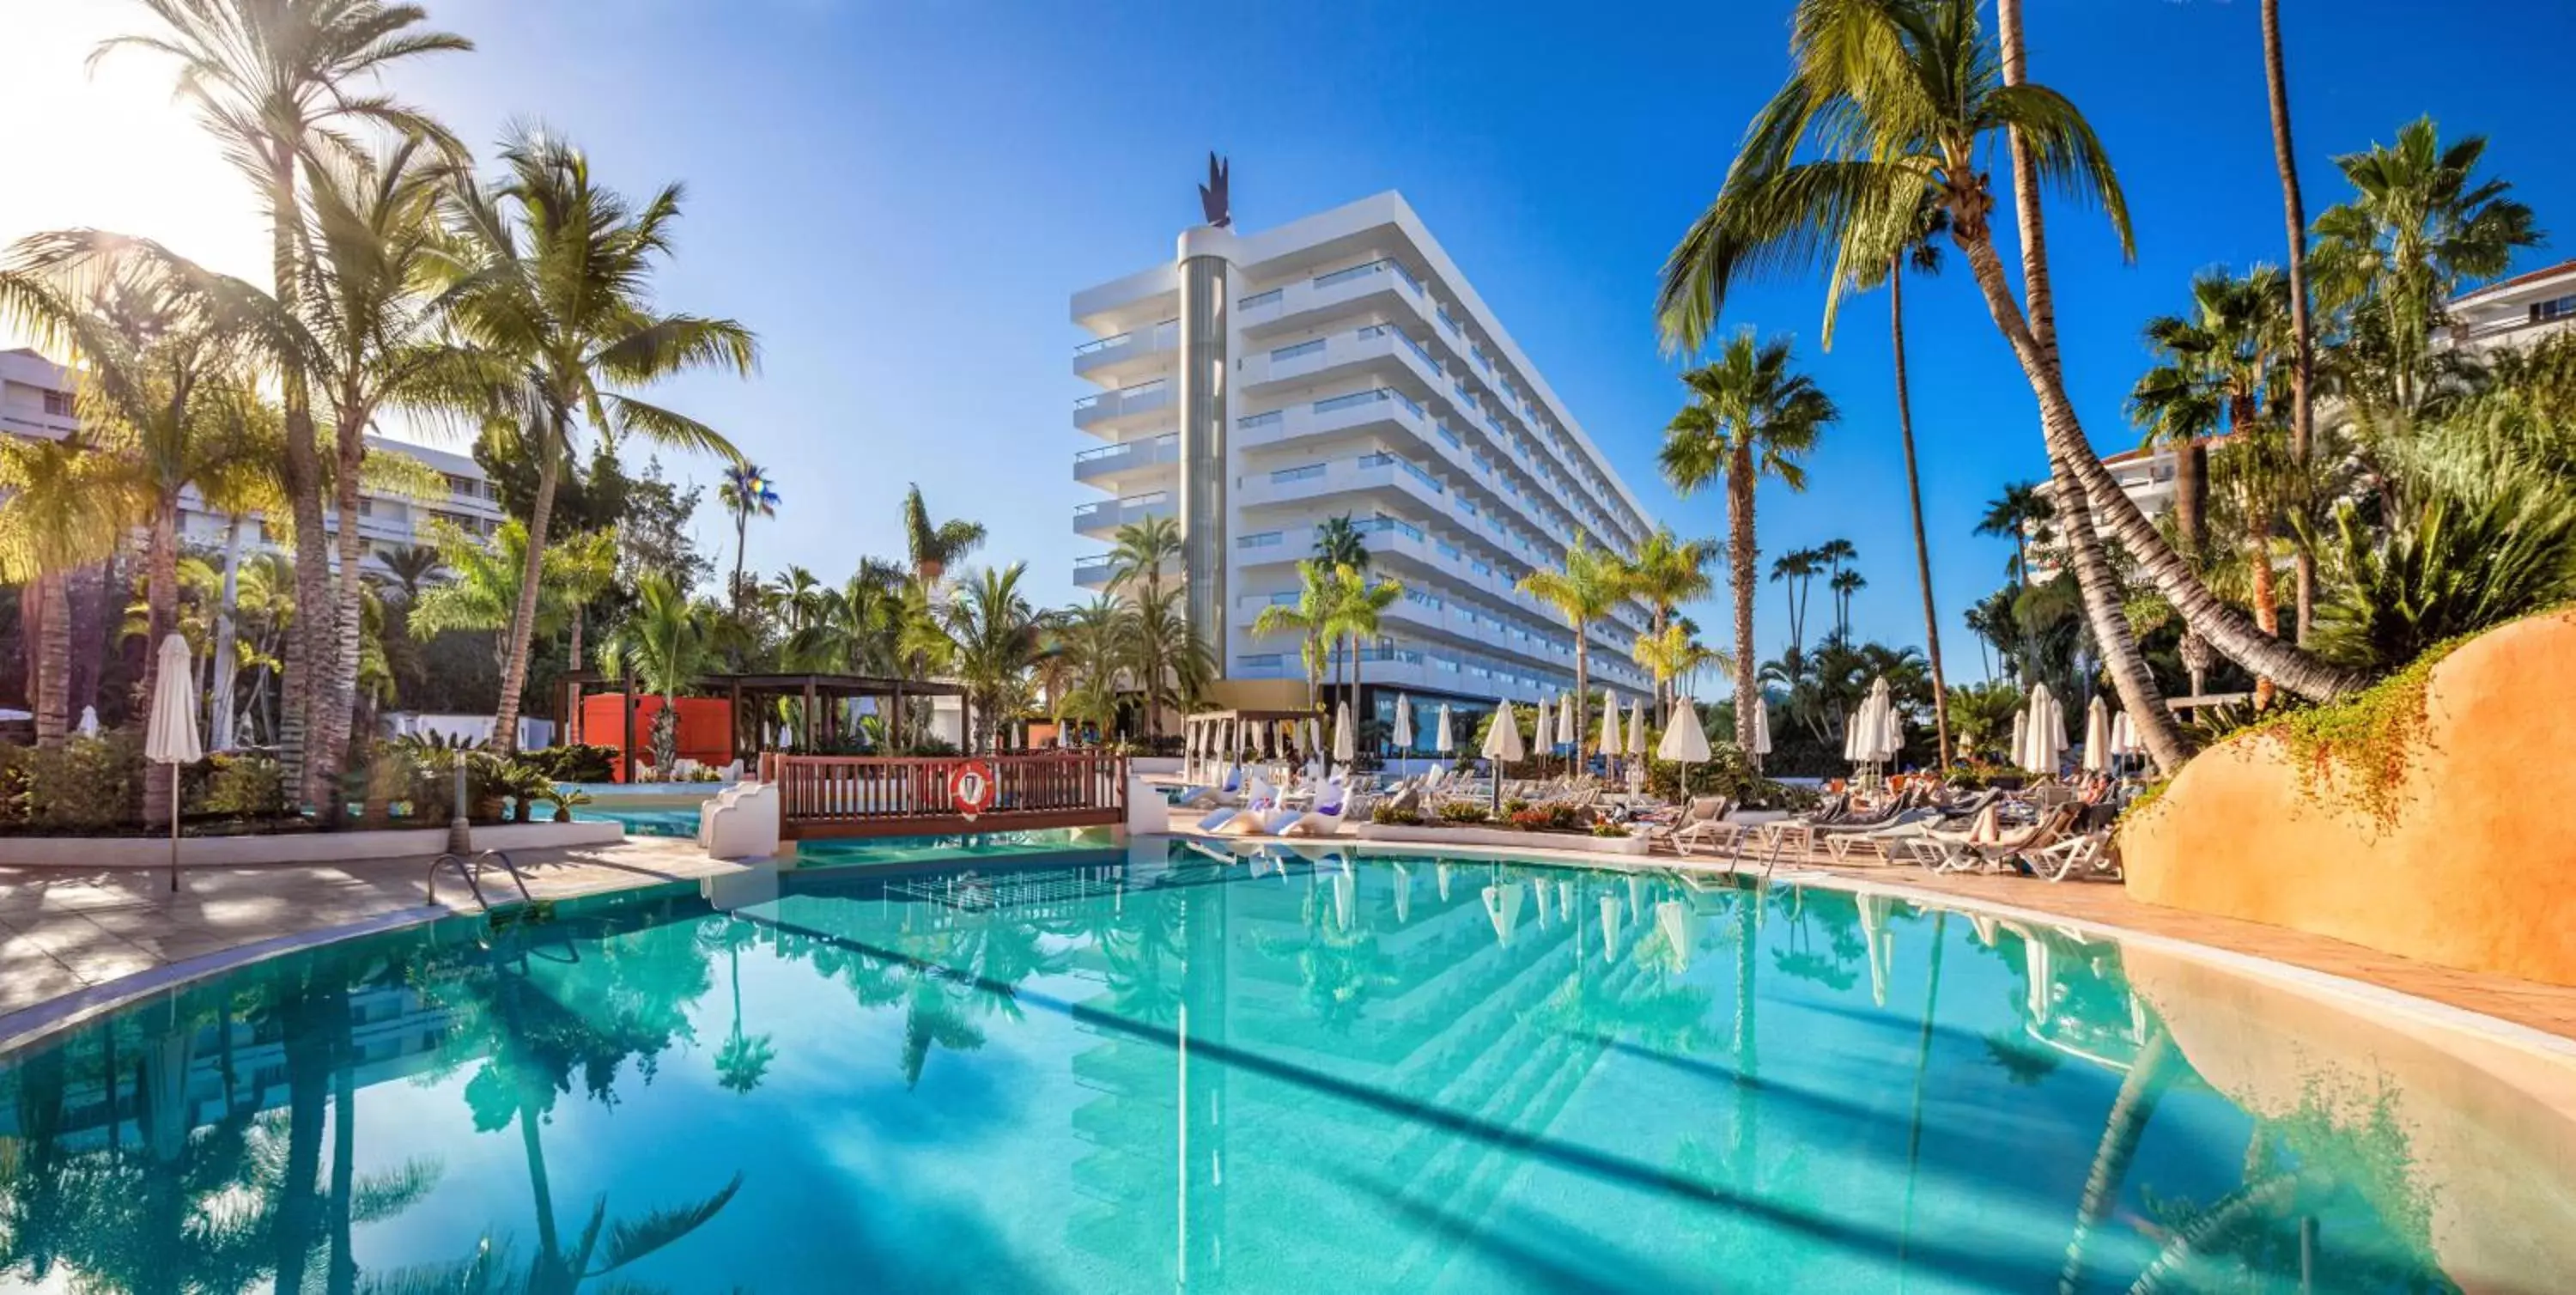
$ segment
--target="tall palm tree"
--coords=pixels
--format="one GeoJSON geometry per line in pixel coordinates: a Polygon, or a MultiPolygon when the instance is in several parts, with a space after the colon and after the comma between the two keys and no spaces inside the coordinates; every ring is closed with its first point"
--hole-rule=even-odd
{"type": "Polygon", "coordinates": [[[1119,678],[1133,656],[1131,640],[1136,630],[1132,610],[1112,596],[1104,594],[1068,610],[1058,627],[1058,637],[1074,676],[1070,699],[1062,704],[1064,712],[1075,719],[1092,721],[1103,741],[1111,737],[1116,720],[1119,678]]]}
{"type": "Polygon", "coordinates": [[[1840,570],[1830,579],[1829,588],[1835,600],[1837,620],[1836,638],[1847,642],[1850,638],[1850,615],[1852,599],[1859,591],[1867,586],[1867,580],[1857,568],[1840,570]]]}
{"type": "Polygon", "coordinates": [[[1346,566],[1363,571],[1370,569],[1371,557],[1364,534],[1360,532],[1349,513],[1325,519],[1314,528],[1314,556],[1329,568],[1346,566]]]}
{"type": "MultiPolygon", "coordinates": [[[[1171,694],[1169,677],[1178,654],[1174,628],[1165,623],[1166,604],[1162,578],[1167,567],[1180,556],[1181,538],[1177,520],[1167,517],[1150,517],[1120,526],[1111,555],[1111,592],[1128,592],[1141,619],[1138,632],[1130,641],[1137,654],[1138,680],[1146,695],[1143,718],[1147,739],[1159,736],[1161,700],[1171,694]]],[[[1177,632],[1194,636],[1183,615],[1177,632]]]]}
{"type": "MultiPolygon", "coordinates": [[[[2307,267],[2308,224],[2293,144],[2278,0],[2261,0],[2260,16],[2269,110],[2277,169],[2282,181],[2287,239],[2287,270],[2293,340],[2291,453],[2300,464],[2308,463],[2313,451],[2314,330],[2307,267]]],[[[2307,646],[2314,614],[2316,565],[2313,550],[2301,539],[2295,557],[2295,643],[2307,646]]]]}
{"type": "Polygon", "coordinates": [[[2287,281],[2276,268],[2259,267],[2241,278],[2215,268],[2195,276],[2189,314],[2153,318],[2145,327],[2146,341],[2161,361],[2137,382],[2128,400],[2132,417],[2147,429],[2147,445],[2165,445],[2177,452],[2175,512],[2187,557],[2197,557],[2207,541],[2208,438],[2223,422],[2228,433],[2247,430],[2293,352],[2287,281]]]}
{"type": "MultiPolygon", "coordinates": [[[[373,127],[433,142],[459,160],[464,152],[435,120],[380,90],[353,88],[421,55],[472,50],[471,41],[421,26],[427,15],[416,5],[369,0],[142,0],[158,22],[154,32],[110,38],[92,54],[92,64],[123,49],[166,56],[177,64],[176,95],[195,104],[202,122],[257,191],[271,221],[271,292],[289,315],[299,312],[314,239],[300,188],[304,166],[359,151],[352,127],[373,127]]],[[[282,755],[290,787],[306,786],[307,726],[343,639],[326,590],[330,572],[323,515],[325,475],[318,457],[312,388],[295,352],[280,354],[284,437],[279,463],[293,525],[297,616],[286,642],[282,755]]]]}
{"type": "Polygon", "coordinates": [[[2050,525],[2055,519],[2055,510],[2043,483],[2023,481],[2007,484],[2000,495],[1990,502],[1985,513],[1974,529],[1978,535],[2010,537],[2015,551],[2007,572],[2015,582],[2029,580],[2028,552],[2031,541],[2050,542],[2050,525]]]}
{"type": "Polygon", "coordinates": [[[1661,632],[1641,636],[1635,640],[1632,653],[1636,660],[1647,668],[1657,681],[1659,697],[1670,694],[1674,682],[1688,679],[1700,669],[1713,665],[1729,669],[1721,654],[1708,648],[1698,640],[1692,627],[1677,621],[1665,626],[1661,632]]]}
{"type": "Polygon", "coordinates": [[[1183,604],[1184,590],[1175,586],[1148,598],[1130,591],[1132,620],[1130,674],[1141,691],[1148,739],[1159,735],[1159,711],[1166,705],[1183,710],[1197,703],[1214,674],[1215,662],[1206,639],[1188,623],[1183,604]]]}
{"type": "MultiPolygon", "coordinates": [[[[1668,258],[1658,312],[1668,341],[1687,348],[1704,341],[1732,282],[1757,270],[1801,267],[1852,244],[1851,225],[1888,227],[1912,218],[1929,188],[1939,200],[1981,293],[2038,398],[2051,459],[2070,475],[2083,497],[2059,502],[2071,522],[2078,502],[2127,552],[2187,621],[2227,655],[2307,696],[2332,697],[2360,685],[2362,678],[2262,633],[2247,616],[2213,596],[2125,494],[2087,442],[2056,361],[2051,302],[2044,276],[2044,231],[2035,218],[2039,178],[2104,207],[2127,248],[2126,204],[2105,152],[2081,113],[2058,92],[2020,79],[2017,5],[2008,10],[2013,38],[1999,50],[1980,29],[1975,0],[1846,0],[1802,8],[1793,26],[1791,80],[1757,118],[1717,197],[1668,258]],[[1993,237],[1994,192],[1984,162],[1998,133],[2018,145],[2017,186],[2029,313],[2017,302],[1993,237]]],[[[2132,644],[2121,648],[2116,591],[2095,578],[2087,603],[2127,700],[2154,687],[2132,644]]]]}
{"type": "Polygon", "coordinates": [[[2466,282],[2503,273],[2516,249],[2537,245],[2543,237],[2528,206],[2509,197],[2509,183],[2476,175],[2487,141],[2474,134],[2444,146],[2434,120],[2425,116],[2402,126],[2395,142],[2334,159],[2356,195],[2317,217],[2314,267],[2321,298],[2352,309],[2354,341],[2381,355],[2385,389],[2372,394],[2399,412],[2413,414],[2435,395],[2433,334],[2445,321],[2442,307],[2466,282]]]}
{"type": "MultiPolygon", "coordinates": [[[[1950,754],[1947,691],[1942,668],[1936,603],[1933,589],[1910,404],[1910,386],[1905,346],[1903,291],[1904,272],[1909,265],[1920,275],[1936,274],[1940,267],[1938,238],[1947,232],[1947,215],[1927,190],[1919,196],[1911,221],[1885,231],[1880,244],[1851,249],[1842,257],[1854,290],[1865,291],[1884,281],[1890,290],[1891,351],[1901,445],[1903,451],[1931,673],[1938,760],[1945,770],[1950,754]]],[[[1823,343],[1829,350],[1832,338],[1830,323],[1823,343]]]]}
{"type": "Polygon", "coordinates": [[[668,772],[674,765],[678,724],[675,699],[707,670],[716,658],[705,614],[666,573],[651,573],[637,583],[635,605],[604,649],[606,670],[616,675],[631,668],[645,689],[663,701],[649,728],[649,744],[655,769],[668,772]]]}
{"type": "Polygon", "coordinates": [[[918,485],[910,484],[903,505],[903,523],[906,535],[908,555],[916,580],[935,589],[949,565],[962,561],[982,545],[988,536],[984,524],[960,519],[933,523],[918,485]]]}
{"type": "Polygon", "coordinates": [[[744,576],[748,522],[755,516],[765,519],[774,518],[781,500],[764,468],[748,463],[728,464],[718,487],[719,502],[733,518],[737,532],[737,560],[729,590],[737,616],[743,612],[748,591],[744,576]]]}
{"type": "Polygon", "coordinates": [[[70,571],[103,559],[118,545],[128,522],[115,492],[102,477],[110,466],[77,436],[56,441],[0,435],[0,489],[9,493],[0,502],[0,578],[26,587],[20,610],[21,631],[36,644],[30,692],[38,747],[59,746],[70,729],[71,612],[65,578],[70,571]]]}
{"type": "MultiPolygon", "coordinates": [[[[1621,565],[1623,579],[1631,594],[1645,599],[1652,608],[1649,637],[1661,638],[1670,626],[1675,610],[1682,604],[1708,595],[1714,586],[1707,569],[1718,553],[1714,544],[1703,540],[1681,541],[1668,526],[1658,526],[1621,565]]],[[[1655,698],[1658,724],[1668,715],[1669,693],[1659,680],[1655,698]]]]}
{"type": "Polygon", "coordinates": [[[1279,633],[1294,633],[1300,636],[1300,656],[1309,684],[1309,706],[1321,706],[1322,675],[1325,671],[1327,628],[1332,618],[1332,602],[1340,588],[1333,570],[1315,559],[1306,559],[1299,561],[1300,589],[1294,603],[1273,603],[1260,609],[1251,628],[1256,636],[1266,636],[1279,633]]]}
{"type": "Polygon", "coordinates": [[[960,593],[944,609],[943,623],[956,646],[954,667],[975,718],[968,749],[995,748],[1000,724],[1023,694],[1027,675],[1039,656],[1050,621],[1035,609],[1021,587],[1027,564],[1020,562],[1005,568],[986,568],[964,583],[960,593]]]}
{"type": "Polygon", "coordinates": [[[1515,587],[1553,606],[1572,632],[1575,657],[1574,693],[1576,745],[1579,756],[1582,740],[1592,732],[1585,713],[1589,703],[1588,642],[1591,626],[1607,617],[1633,590],[1630,573],[1617,553],[1593,547],[1581,536],[1567,552],[1559,570],[1536,569],[1523,577],[1515,587]]]}
{"type": "Polygon", "coordinates": [[[757,364],[754,334],[735,321],[658,311],[649,292],[653,273],[671,252],[683,191],[668,185],[640,207],[593,179],[588,158],[569,143],[533,130],[518,130],[503,147],[506,177],[489,186],[460,174],[444,202],[453,231],[435,269],[446,285],[439,301],[462,336],[490,355],[494,382],[484,393],[487,422],[512,427],[539,463],[538,487],[530,512],[528,565],[508,632],[493,740],[503,751],[514,750],[529,648],[538,612],[539,571],[560,471],[581,423],[612,441],[631,434],[740,461],[742,456],[714,428],[619,390],[697,368],[724,367],[748,375],[757,364]]]}
{"type": "Polygon", "coordinates": [[[1329,601],[1330,610],[1326,623],[1326,637],[1340,636],[1347,645],[1350,670],[1347,696],[1355,725],[1363,722],[1361,644],[1381,634],[1382,614],[1403,596],[1404,586],[1394,578],[1372,582],[1364,568],[1338,564],[1334,569],[1335,589],[1329,601]]]}
{"type": "MultiPolygon", "coordinates": [[[[495,667],[504,666],[510,646],[506,633],[520,604],[529,546],[527,528],[515,518],[503,522],[488,540],[451,524],[439,523],[432,529],[434,548],[452,578],[423,590],[412,604],[409,622],[412,633],[424,639],[451,632],[492,633],[495,667]]],[[[557,541],[540,554],[539,594],[534,621],[536,632],[552,636],[568,627],[578,607],[576,598],[596,597],[600,548],[609,542],[607,532],[592,532],[557,541]]],[[[613,546],[608,554],[613,572],[613,546]]]]}
{"type": "Polygon", "coordinates": [[[1759,343],[1749,328],[1729,338],[1716,361],[1682,375],[1693,400],[1671,420],[1658,458],[1662,473],[1678,492],[1687,495],[1722,478],[1727,492],[1731,581],[1734,604],[1734,660],[1737,742],[1741,749],[1751,750],[1755,667],[1753,598],[1756,576],[1755,490],[1759,477],[1773,476],[1794,491],[1804,489],[1804,470],[1799,461],[1812,449],[1822,429],[1837,420],[1839,411],[1810,376],[1793,372],[1791,348],[1785,338],[1759,343]]]}
{"type": "Polygon", "coordinates": [[[1772,583],[1783,583],[1788,601],[1788,613],[1792,651],[1804,651],[1803,631],[1807,592],[1814,578],[1823,568],[1820,556],[1816,550],[1810,548],[1794,550],[1775,559],[1769,573],[1772,583]]]}

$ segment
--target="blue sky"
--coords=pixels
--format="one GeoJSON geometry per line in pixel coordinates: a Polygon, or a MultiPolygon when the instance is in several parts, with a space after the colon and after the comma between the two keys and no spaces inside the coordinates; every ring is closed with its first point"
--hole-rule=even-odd
{"type": "MultiPolygon", "coordinates": [[[[588,147],[600,172],[629,190],[685,178],[691,198],[665,302],[747,321],[767,346],[759,380],[687,379],[661,397],[719,426],[776,475],[786,505],[752,532],[751,563],[771,571],[792,559],[836,580],[863,553],[899,552],[896,506],[907,480],[921,483],[936,513],[985,520],[993,559],[1027,558],[1039,593],[1069,599],[1072,557],[1101,547],[1070,532],[1072,454],[1090,442],[1071,428],[1069,293],[1170,256],[1208,148],[1233,158],[1238,223],[1255,230],[1390,187],[1405,194],[1649,508],[1688,535],[1721,532],[1719,499],[1678,500],[1653,476],[1653,448],[1680,394],[1647,309],[1662,256],[1714,190],[1742,127],[1783,73],[1787,0],[1742,0],[1569,23],[1563,5],[857,5],[830,0],[623,0],[617,5],[431,0],[432,19],[482,47],[420,68],[402,87],[482,146],[513,118],[540,118],[588,147]]],[[[2118,402],[2145,361],[2138,325],[2178,305],[2196,268],[2279,258],[2284,236],[2268,136],[2254,1],[2049,0],[2030,10],[2032,75],[2074,96],[2105,137],[2137,216],[2138,261],[2125,265],[2098,217],[2060,205],[2051,226],[2065,362],[2089,431],[2106,451],[2134,444],[2118,402]]],[[[2576,30],[2571,6],[2288,0],[2294,110],[2311,213],[2344,196],[2330,159],[2430,111],[2447,134],[2489,133],[2489,160],[2552,229],[2576,222],[2576,179],[2564,165],[2563,54],[2576,30]]],[[[1765,555],[1839,535],[1854,540],[1871,583],[1854,612],[1862,635],[1921,642],[1880,295],[1854,302],[1832,353],[1819,352],[1816,284],[1757,286],[1731,305],[1730,322],[1787,334],[1846,415],[1815,457],[1804,497],[1766,488],[1758,509],[1765,555]]],[[[1978,672],[1959,611],[2000,582],[2005,545],[1967,533],[1999,485],[2043,470],[2031,396],[1961,268],[1909,292],[1910,351],[1936,580],[1953,678],[1978,672]]],[[[1764,586],[1764,653],[1787,637],[1777,588],[1764,586]]],[[[700,530],[730,560],[731,530],[710,501],[700,530]]]]}

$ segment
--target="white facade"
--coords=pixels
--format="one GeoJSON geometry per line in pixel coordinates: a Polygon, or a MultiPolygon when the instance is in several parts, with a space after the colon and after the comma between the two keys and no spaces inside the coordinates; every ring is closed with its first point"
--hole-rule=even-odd
{"type": "MultiPolygon", "coordinates": [[[[1346,514],[1365,532],[1375,571],[1402,581],[1407,596],[1385,615],[1386,637],[1362,651],[1364,681],[1383,689],[1472,700],[1549,698],[1573,684],[1572,634],[1548,606],[1514,588],[1524,573],[1557,564],[1577,538],[1626,553],[1652,529],[1643,509],[1404,200],[1390,191],[1259,234],[1200,228],[1183,235],[1186,256],[1220,245],[1227,265],[1223,320],[1225,627],[1215,647],[1227,680],[1304,679],[1297,641],[1250,631],[1262,607],[1296,599],[1299,560],[1313,555],[1316,526],[1346,514]]],[[[1075,402],[1073,425],[1100,443],[1075,454],[1073,476],[1105,497],[1075,509],[1074,530],[1103,550],[1123,523],[1176,512],[1181,492],[1179,382],[1181,270],[1167,263],[1075,294],[1070,315],[1093,338],[1075,349],[1073,371],[1102,390],[1075,402]]],[[[1629,650],[1649,622],[1646,605],[1632,602],[1591,631],[1591,685],[1637,696],[1651,685],[1629,650]]],[[[1109,577],[1106,555],[1076,559],[1076,583],[1100,589],[1109,577]]]]}
{"type": "Polygon", "coordinates": [[[2452,321],[2443,336],[2450,343],[2481,354],[2502,347],[2528,346],[2576,325],[2576,261],[2569,261],[2506,279],[2451,300],[2447,309],[2452,321]]]}
{"type": "MultiPolygon", "coordinates": [[[[493,486],[470,456],[414,444],[370,437],[371,447],[417,459],[443,475],[448,490],[444,497],[432,500],[368,490],[361,493],[359,525],[371,569],[380,569],[382,556],[399,548],[432,544],[434,521],[445,520],[486,539],[498,529],[504,515],[493,486]]],[[[66,371],[29,349],[0,350],[0,433],[57,440],[78,430],[72,382],[66,371]]],[[[183,496],[179,530],[181,542],[211,549],[224,546],[233,519],[205,507],[192,490],[183,496]]],[[[242,520],[245,545],[272,548],[257,517],[253,516],[242,520]]],[[[337,535],[337,511],[325,510],[325,530],[337,535]]]]}

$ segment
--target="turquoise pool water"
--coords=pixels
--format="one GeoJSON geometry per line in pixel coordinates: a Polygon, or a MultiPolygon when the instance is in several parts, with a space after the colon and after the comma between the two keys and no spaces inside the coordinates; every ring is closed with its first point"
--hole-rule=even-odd
{"type": "Polygon", "coordinates": [[[122,1013],[8,1062],[0,1077],[0,1287],[94,1291],[1395,1290],[2422,1290],[2468,1280],[2536,1292],[2561,1285],[2535,1229],[2568,1231],[2559,1127],[2487,1090],[2422,1080],[2399,1044],[2358,1046],[2321,1023],[2327,1010],[2198,966],[2040,928],[1809,889],[1277,847],[1222,856],[1162,842],[928,867],[800,872],[711,896],[681,884],[496,925],[470,918],[280,958],[122,1013]],[[2501,1222],[2448,1157],[2465,1141],[2522,1213],[2501,1222]],[[2494,1160],[2513,1143],[2559,1166],[2555,1181],[2494,1160]]]}

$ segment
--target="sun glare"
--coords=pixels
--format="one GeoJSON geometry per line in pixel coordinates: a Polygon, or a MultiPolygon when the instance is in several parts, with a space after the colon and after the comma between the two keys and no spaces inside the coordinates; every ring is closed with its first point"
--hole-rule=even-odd
{"type": "MultiPolygon", "coordinates": [[[[0,244],[43,230],[84,227],[149,235],[205,265],[264,284],[268,279],[263,222],[255,199],[186,106],[172,97],[174,70],[168,59],[143,51],[121,51],[91,68],[87,57],[103,38],[149,27],[149,15],[138,5],[107,0],[0,0],[0,97],[22,150],[16,181],[0,186],[0,244]]],[[[0,345],[14,344],[12,331],[0,325],[0,345]]]]}

